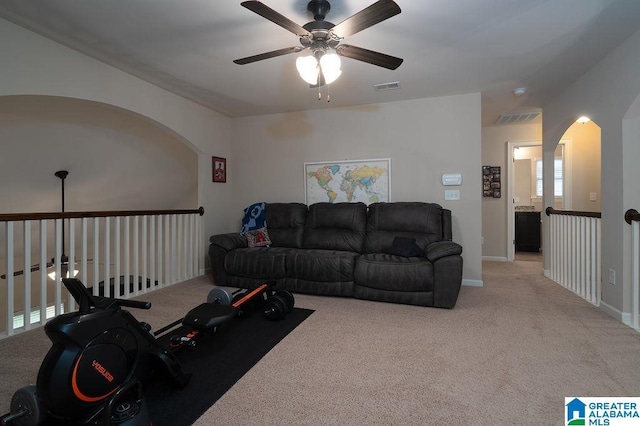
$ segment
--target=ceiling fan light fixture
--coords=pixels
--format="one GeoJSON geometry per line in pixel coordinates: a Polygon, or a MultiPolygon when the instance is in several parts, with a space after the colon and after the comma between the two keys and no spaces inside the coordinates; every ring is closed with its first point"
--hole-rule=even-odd
{"type": "Polygon", "coordinates": [[[297,58],[296,63],[296,67],[299,73],[301,78],[306,82],[312,85],[317,84],[318,80],[319,71],[318,66],[318,62],[314,56],[302,56],[297,58]]]}
{"type": "Polygon", "coordinates": [[[339,56],[335,53],[330,53],[322,56],[320,60],[320,65],[326,84],[331,84],[340,76],[342,72],[340,68],[341,66],[341,62],[339,56]]]}
{"type": "Polygon", "coordinates": [[[296,67],[302,79],[311,85],[317,85],[320,72],[321,70],[325,85],[326,84],[330,84],[336,80],[341,74],[341,61],[339,57],[336,53],[330,53],[326,54],[318,53],[320,60],[318,61],[315,56],[302,56],[296,59],[296,67]]]}

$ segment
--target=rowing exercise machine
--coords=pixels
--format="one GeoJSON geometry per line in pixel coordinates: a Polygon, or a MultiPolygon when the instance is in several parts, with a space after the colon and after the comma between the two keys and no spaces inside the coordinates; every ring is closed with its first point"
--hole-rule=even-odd
{"type": "Polygon", "coordinates": [[[204,332],[214,332],[218,327],[235,317],[239,308],[258,295],[262,296],[269,287],[265,284],[249,292],[231,305],[204,303],[194,308],[182,319],[152,334],[149,327],[135,319],[133,315],[120,307],[150,309],[151,303],[94,296],[79,280],[64,278],[63,283],[79,305],[78,311],[60,315],[48,322],[44,328],[53,345],[45,357],[39,371],[36,385],[19,389],[12,398],[11,412],[1,417],[3,424],[36,426],[44,421],[53,424],[78,425],[148,425],[150,422],[142,394],[141,382],[158,375],[168,378],[174,385],[184,386],[188,383],[190,375],[183,372],[175,353],[181,347],[194,345],[196,338],[204,332]],[[186,339],[171,339],[172,345],[165,349],[155,337],[180,323],[191,328],[186,339]]]}

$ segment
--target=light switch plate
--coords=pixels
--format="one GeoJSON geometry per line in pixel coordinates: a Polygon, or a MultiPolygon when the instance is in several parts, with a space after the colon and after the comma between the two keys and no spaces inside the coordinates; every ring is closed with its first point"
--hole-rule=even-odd
{"type": "Polygon", "coordinates": [[[460,191],[458,190],[445,190],[445,200],[460,200],[460,191]]]}

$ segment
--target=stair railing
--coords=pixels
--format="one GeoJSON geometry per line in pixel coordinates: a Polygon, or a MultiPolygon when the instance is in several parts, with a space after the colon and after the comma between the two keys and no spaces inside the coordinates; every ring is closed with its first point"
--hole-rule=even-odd
{"type": "Polygon", "coordinates": [[[202,228],[201,219],[204,208],[190,210],[103,211],[12,214],[0,214],[0,311],[0,339],[46,323],[49,318],[75,309],[74,299],[64,290],[60,276],[76,276],[96,295],[111,297],[126,298],[142,294],[198,276],[202,268],[201,243],[202,228]],[[70,251],[64,254],[64,246],[70,251]]]}
{"type": "Polygon", "coordinates": [[[548,277],[598,307],[601,299],[601,212],[572,211],[558,210],[548,207],[545,212],[549,218],[549,234],[550,240],[547,245],[549,253],[549,272],[548,277]]]}

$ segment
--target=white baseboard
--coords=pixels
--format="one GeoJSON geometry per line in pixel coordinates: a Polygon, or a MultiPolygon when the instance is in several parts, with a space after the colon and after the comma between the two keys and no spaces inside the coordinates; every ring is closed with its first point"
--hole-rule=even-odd
{"type": "Polygon", "coordinates": [[[482,261],[489,261],[502,262],[506,262],[507,260],[507,258],[505,257],[491,256],[482,256],[482,261]]]}
{"type": "Polygon", "coordinates": [[[629,313],[624,313],[608,304],[602,301],[600,303],[600,309],[612,317],[618,320],[627,325],[631,325],[631,317],[629,313]]]}
{"type": "Polygon", "coordinates": [[[483,287],[483,281],[481,280],[475,280],[467,279],[463,279],[462,281],[462,285],[466,286],[479,287],[483,287]]]}

